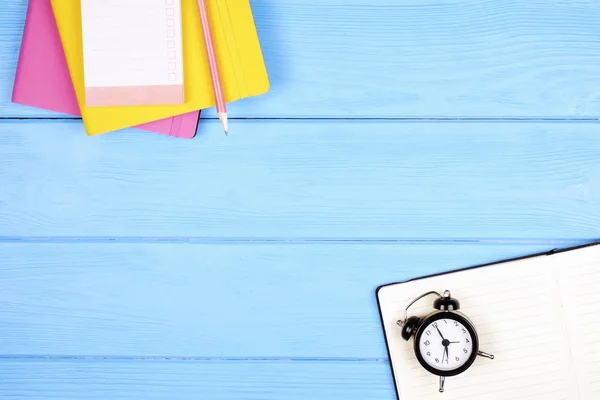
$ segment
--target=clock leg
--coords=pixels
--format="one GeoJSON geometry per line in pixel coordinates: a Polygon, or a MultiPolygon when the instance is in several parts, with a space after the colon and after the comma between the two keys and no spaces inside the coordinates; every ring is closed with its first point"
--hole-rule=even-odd
{"type": "Polygon", "coordinates": [[[482,356],[493,360],[494,358],[494,356],[490,354],[480,351],[479,351],[476,353],[480,356],[482,356]]]}
{"type": "Polygon", "coordinates": [[[440,393],[444,392],[444,388],[445,378],[444,376],[440,376],[439,387],[439,391],[440,393]]]}

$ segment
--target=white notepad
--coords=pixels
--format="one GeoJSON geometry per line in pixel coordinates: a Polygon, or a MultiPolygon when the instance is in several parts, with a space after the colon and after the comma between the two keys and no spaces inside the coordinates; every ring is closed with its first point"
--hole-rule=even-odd
{"type": "MultiPolygon", "coordinates": [[[[600,400],[600,245],[579,247],[549,254],[537,255],[410,281],[380,286],[376,292],[398,398],[402,400],[433,399],[456,400],[600,400]],[[418,363],[413,350],[413,338],[408,342],[402,339],[397,321],[403,319],[405,307],[414,299],[427,291],[434,290],[441,293],[447,289],[460,301],[461,311],[471,319],[479,335],[480,350],[495,355],[494,361],[479,356],[467,371],[459,375],[446,378],[444,394],[438,392],[439,378],[428,372],[418,363]]],[[[424,316],[433,311],[432,304],[436,297],[426,297],[407,310],[409,315],[424,316]]]]}
{"type": "Polygon", "coordinates": [[[126,106],[180,104],[184,102],[184,85],[182,44],[181,0],[81,0],[81,11],[84,67],[85,99],[87,106],[126,106]]]}

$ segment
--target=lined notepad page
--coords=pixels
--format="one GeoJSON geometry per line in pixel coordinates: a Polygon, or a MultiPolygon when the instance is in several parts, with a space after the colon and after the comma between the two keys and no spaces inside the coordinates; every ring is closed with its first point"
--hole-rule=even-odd
{"type": "MultiPolygon", "coordinates": [[[[593,246],[547,256],[534,257],[427,278],[383,287],[377,294],[390,354],[390,359],[400,400],[432,399],[463,400],[517,400],[600,400],[600,312],[600,297],[595,291],[600,283],[600,246],[593,246]],[[408,343],[401,338],[397,321],[403,317],[403,310],[410,301],[429,290],[435,290],[441,293],[448,288],[461,304],[461,311],[473,321],[479,334],[480,350],[495,355],[494,361],[479,356],[464,374],[446,378],[444,394],[438,392],[439,378],[422,369],[414,355],[412,338],[408,343]]],[[[423,316],[433,311],[434,296],[427,296],[409,309],[409,315],[423,316]]]]}
{"type": "Polygon", "coordinates": [[[184,102],[181,7],[181,0],[81,0],[81,10],[86,106],[121,106],[179,104],[184,102]]]}
{"type": "Polygon", "coordinates": [[[600,303],[599,299],[600,279],[600,263],[582,260],[582,262],[569,268],[560,267],[560,280],[562,284],[564,308],[569,329],[569,336],[577,377],[582,399],[589,400],[600,400],[600,303]]]}

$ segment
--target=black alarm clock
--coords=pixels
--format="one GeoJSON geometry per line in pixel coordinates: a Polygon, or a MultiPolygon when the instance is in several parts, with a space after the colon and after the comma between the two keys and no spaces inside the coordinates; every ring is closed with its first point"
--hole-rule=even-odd
{"type": "Polygon", "coordinates": [[[439,376],[439,393],[444,391],[445,378],[463,373],[472,365],[478,356],[494,359],[493,355],[480,351],[478,335],[473,324],[465,315],[458,311],[460,307],[459,301],[451,296],[450,291],[446,290],[443,295],[433,291],[425,293],[414,300],[405,308],[403,320],[399,320],[398,324],[402,330],[401,337],[407,341],[414,337],[414,352],[418,361],[424,369],[433,374],[439,376]],[[417,300],[434,293],[438,297],[433,303],[434,311],[424,317],[411,316],[407,319],[407,311],[417,300]]]}

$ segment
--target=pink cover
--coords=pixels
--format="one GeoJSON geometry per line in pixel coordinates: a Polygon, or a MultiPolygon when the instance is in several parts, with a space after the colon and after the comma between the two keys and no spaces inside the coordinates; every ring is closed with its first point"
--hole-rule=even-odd
{"type": "MultiPolygon", "coordinates": [[[[29,0],[27,15],[13,90],[12,102],[20,104],[76,116],[81,116],[74,89],[71,81],[58,30],[55,22],[50,0],[29,0]]],[[[135,126],[135,128],[182,138],[191,138],[195,136],[200,112],[196,111],[135,126]]]]}

